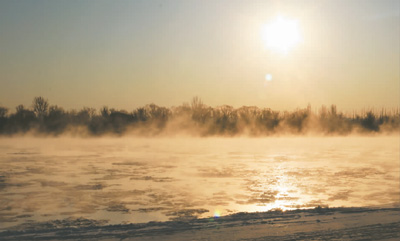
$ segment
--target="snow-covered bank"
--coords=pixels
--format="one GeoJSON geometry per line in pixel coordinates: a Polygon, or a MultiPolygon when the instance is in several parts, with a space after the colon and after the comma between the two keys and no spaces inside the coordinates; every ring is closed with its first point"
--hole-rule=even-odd
{"type": "Polygon", "coordinates": [[[308,210],[276,211],[253,213],[239,213],[218,218],[208,218],[183,221],[155,222],[140,224],[115,225],[101,226],[101,222],[84,219],[77,219],[59,220],[20,226],[8,231],[0,233],[0,240],[398,240],[400,236],[400,207],[390,208],[319,208],[308,210]]]}

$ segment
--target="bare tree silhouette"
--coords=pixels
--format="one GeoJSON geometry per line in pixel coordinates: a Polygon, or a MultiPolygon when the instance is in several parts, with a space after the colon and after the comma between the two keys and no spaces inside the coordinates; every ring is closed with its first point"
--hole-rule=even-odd
{"type": "Polygon", "coordinates": [[[192,110],[195,110],[203,108],[204,105],[201,99],[202,98],[197,97],[199,96],[194,96],[196,97],[193,97],[191,104],[192,110]]]}
{"type": "Polygon", "coordinates": [[[6,130],[5,129],[7,122],[7,115],[8,109],[4,107],[1,107],[0,105],[0,133],[2,133],[6,130]]]}
{"type": "Polygon", "coordinates": [[[400,130],[400,117],[397,110],[387,110],[383,109],[376,113],[372,110],[363,110],[361,116],[354,112],[350,115],[346,115],[341,112],[333,105],[329,108],[322,106],[318,114],[311,112],[311,106],[293,111],[274,111],[268,108],[259,108],[255,106],[244,106],[236,109],[228,105],[213,107],[206,106],[199,97],[194,97],[190,105],[186,104],[176,107],[168,108],[150,104],[136,109],[131,112],[123,110],[118,110],[104,106],[98,112],[94,109],[86,107],[78,111],[73,110],[67,111],[55,105],[49,106],[48,101],[42,97],[34,97],[32,109],[28,109],[21,105],[17,106],[15,113],[8,114],[8,109],[0,106],[0,134],[11,134],[33,130],[37,133],[56,135],[60,134],[67,130],[75,128],[86,128],[88,134],[99,135],[110,133],[121,135],[130,130],[138,130],[134,133],[146,135],[155,135],[161,133],[169,127],[198,134],[202,136],[219,135],[226,135],[230,136],[243,134],[255,136],[265,136],[282,133],[304,134],[310,131],[314,133],[345,135],[354,132],[394,132],[400,130]]]}
{"type": "Polygon", "coordinates": [[[48,100],[43,98],[44,97],[35,97],[33,101],[33,110],[38,118],[41,119],[47,114],[48,109],[49,105],[48,100]]]}

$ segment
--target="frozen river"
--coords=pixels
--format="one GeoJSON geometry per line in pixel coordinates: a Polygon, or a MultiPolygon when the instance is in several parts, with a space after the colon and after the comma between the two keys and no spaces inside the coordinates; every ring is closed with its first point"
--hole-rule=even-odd
{"type": "Polygon", "coordinates": [[[245,211],[252,212],[279,209],[313,208],[317,206],[341,207],[362,206],[384,206],[399,202],[399,189],[400,173],[399,156],[400,140],[398,136],[376,137],[282,137],[260,138],[74,138],[35,138],[21,137],[0,139],[0,229],[8,229],[19,224],[76,218],[99,220],[99,224],[117,224],[186,219],[224,215],[245,211]]]}

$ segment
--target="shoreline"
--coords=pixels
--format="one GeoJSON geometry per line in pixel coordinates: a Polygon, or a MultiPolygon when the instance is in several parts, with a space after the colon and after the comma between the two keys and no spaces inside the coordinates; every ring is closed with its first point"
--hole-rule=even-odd
{"type": "Polygon", "coordinates": [[[274,211],[247,213],[239,213],[218,217],[173,221],[110,225],[101,225],[101,221],[92,220],[80,218],[76,219],[57,220],[33,224],[29,227],[22,228],[0,232],[0,239],[5,240],[128,240],[187,240],[191,239],[202,240],[291,240],[328,239],[355,240],[359,239],[368,240],[395,240],[400,237],[400,207],[397,203],[394,207],[379,208],[375,207],[349,207],[302,209],[284,211],[278,210],[274,211]]]}

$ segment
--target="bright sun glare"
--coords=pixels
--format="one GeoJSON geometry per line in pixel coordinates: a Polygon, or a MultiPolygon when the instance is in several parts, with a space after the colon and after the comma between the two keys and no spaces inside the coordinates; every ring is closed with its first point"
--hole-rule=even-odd
{"type": "Polygon", "coordinates": [[[293,48],[296,44],[300,42],[301,38],[297,20],[288,19],[280,16],[276,17],[271,23],[264,25],[262,31],[262,38],[264,42],[266,48],[273,50],[278,52],[287,54],[289,50],[293,48]]]}

